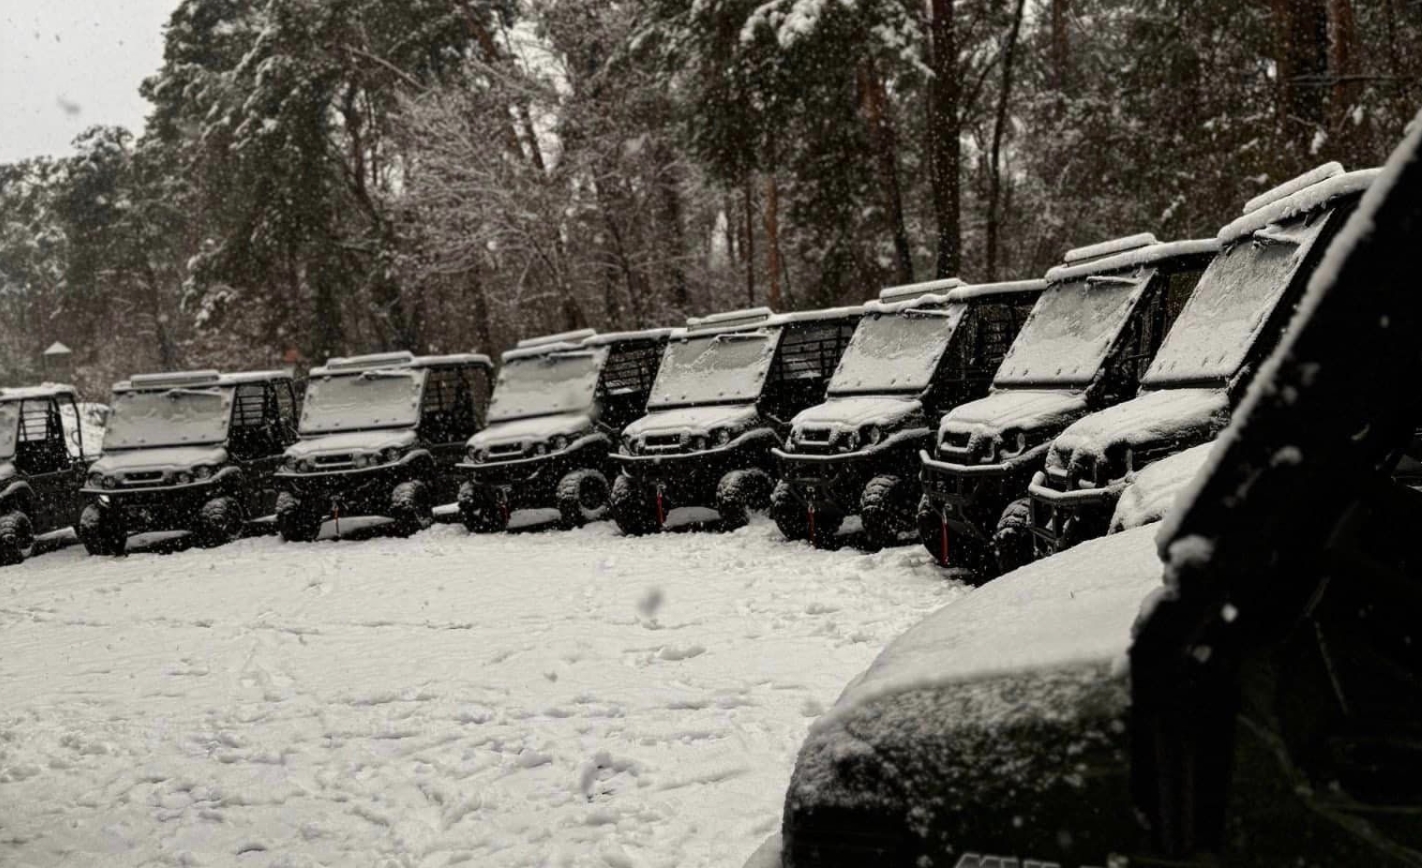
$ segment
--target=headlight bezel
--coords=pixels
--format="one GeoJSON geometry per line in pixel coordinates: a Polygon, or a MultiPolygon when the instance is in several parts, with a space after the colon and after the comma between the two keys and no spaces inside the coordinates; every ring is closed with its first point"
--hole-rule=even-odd
{"type": "Polygon", "coordinates": [[[732,434],[729,428],[720,427],[713,430],[711,436],[712,440],[716,446],[723,447],[729,444],[732,438],[732,434]]]}
{"type": "Polygon", "coordinates": [[[88,487],[95,488],[99,488],[104,487],[104,482],[107,477],[102,472],[93,471],[88,474],[86,481],[88,487]]]}
{"type": "Polygon", "coordinates": [[[199,464],[192,469],[192,475],[194,479],[201,481],[205,481],[211,478],[215,474],[216,469],[213,465],[199,464]]]}
{"type": "Polygon", "coordinates": [[[561,452],[567,449],[570,444],[570,439],[567,435],[559,434],[554,436],[549,440],[550,452],[561,452]]]}
{"type": "Polygon", "coordinates": [[[863,427],[860,432],[860,441],[866,447],[871,447],[879,444],[882,440],[884,435],[881,426],[874,424],[870,424],[863,427]]]}

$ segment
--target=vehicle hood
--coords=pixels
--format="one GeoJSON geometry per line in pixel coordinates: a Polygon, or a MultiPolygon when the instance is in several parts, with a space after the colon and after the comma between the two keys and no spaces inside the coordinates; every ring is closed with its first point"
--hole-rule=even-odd
{"type": "Polygon", "coordinates": [[[110,474],[132,471],[173,470],[189,469],[198,465],[220,465],[226,463],[229,457],[226,448],[219,446],[180,446],[176,447],[159,447],[109,452],[104,453],[91,467],[91,472],[110,474]]]}
{"type": "Polygon", "coordinates": [[[470,438],[468,445],[472,447],[484,447],[512,443],[539,443],[557,435],[578,436],[592,427],[591,417],[586,414],[574,414],[559,414],[493,423],[470,438]]]}
{"type": "Polygon", "coordinates": [[[663,434],[678,433],[692,435],[708,433],[713,428],[722,427],[739,430],[751,427],[759,421],[759,414],[754,404],[719,405],[677,408],[653,411],[630,424],[623,432],[625,437],[638,437],[649,434],[663,434]]]}
{"type": "Polygon", "coordinates": [[[876,396],[865,395],[834,398],[800,412],[792,421],[792,430],[798,431],[804,428],[840,430],[857,430],[868,425],[876,425],[886,429],[892,429],[914,416],[922,414],[922,403],[918,399],[895,396],[876,396]]]}
{"type": "Polygon", "coordinates": [[[1140,470],[1123,490],[1109,525],[1112,532],[1129,529],[1162,520],[1174,507],[1179,495],[1207,464],[1217,441],[1212,440],[1162,459],[1140,470]]]}
{"type": "Polygon", "coordinates": [[[343,454],[358,451],[374,452],[390,448],[404,449],[416,444],[417,438],[414,431],[407,429],[384,431],[378,430],[336,433],[316,436],[299,441],[286,449],[285,455],[296,460],[307,459],[322,455],[343,454]]]}
{"type": "Polygon", "coordinates": [[[1106,864],[1110,850],[1130,851],[1136,834],[1126,763],[1127,658],[1132,626],[1145,599],[1162,584],[1153,528],[1142,528],[1088,542],[999,578],[936,611],[889,645],[812,727],[798,757],[785,803],[783,850],[786,864],[818,864],[819,856],[847,843],[876,848],[886,864],[957,864],[963,853],[996,854],[1072,866],[1106,864]]]}
{"type": "Polygon", "coordinates": [[[940,432],[949,431],[994,434],[1013,428],[1028,431],[1043,428],[1059,428],[1084,415],[1087,409],[1085,392],[1058,390],[1027,390],[1011,389],[995,392],[983,398],[956,407],[945,416],[940,425],[940,432]]]}
{"type": "Polygon", "coordinates": [[[1048,468],[1062,470],[1105,459],[1108,449],[1115,446],[1139,447],[1179,439],[1189,445],[1214,436],[1228,424],[1231,410],[1227,393],[1218,389],[1168,389],[1146,393],[1134,399],[1085,416],[1068,427],[1055,441],[1048,456],[1048,468]]]}

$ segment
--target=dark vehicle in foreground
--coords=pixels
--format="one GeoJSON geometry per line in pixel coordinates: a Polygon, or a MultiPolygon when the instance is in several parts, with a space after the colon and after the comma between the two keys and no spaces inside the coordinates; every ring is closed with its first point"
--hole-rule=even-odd
{"type": "Polygon", "coordinates": [[[950,408],[985,394],[994,372],[1046,284],[1041,280],[965,286],[957,279],[886,288],[877,302],[870,302],[828,386],[828,400],[796,414],[783,449],[771,449],[780,464],[779,480],[772,494],[771,514],[787,539],[809,539],[816,546],[828,545],[846,516],[859,515],[870,547],[889,546],[916,532],[914,506],[918,497],[918,451],[931,443],[939,418],[950,408]]]}
{"type": "Polygon", "coordinates": [[[1334,162],[1270,190],[1248,203],[1243,216],[1220,231],[1221,253],[1208,268],[1141,381],[1140,396],[1074,422],[1050,444],[1043,467],[1030,482],[1032,528],[1039,556],[1105,533],[1121,490],[1132,475],[1159,459],[1212,439],[1223,429],[1258,366],[1278,342],[1323,252],[1353,209],[1377,170],[1346,173],[1334,162]]]}
{"type": "Polygon", "coordinates": [[[325,519],[346,516],[380,516],[392,519],[394,532],[406,537],[433,524],[435,505],[454,503],[461,479],[455,466],[463,456],[468,438],[481,427],[488,403],[491,362],[485,355],[467,354],[416,357],[406,351],[333,359],[310,373],[300,418],[299,441],[287,448],[277,478],[276,522],[282,538],[290,542],[315,540],[325,519]]]}
{"type": "Polygon", "coordinates": [[[932,615],[893,643],[813,728],[798,759],[785,805],[782,837],[761,847],[753,864],[795,866],[1041,865],[1170,868],[1332,868],[1354,866],[1422,867],[1422,786],[1417,746],[1422,740],[1422,653],[1415,638],[1422,570],[1413,537],[1422,520],[1416,480],[1422,395],[1407,385],[1422,377],[1422,295],[1417,294],[1416,252],[1422,241],[1422,124],[1417,124],[1326,254],[1284,340],[1268,360],[1196,480],[1163,528],[1143,527],[1091,541],[1003,577],[932,615]]]}
{"type": "Polygon", "coordinates": [[[560,334],[522,341],[503,356],[488,415],[488,426],[469,440],[467,461],[458,466],[468,477],[459,490],[460,515],[470,531],[485,533],[506,529],[512,510],[557,508],[560,527],[571,528],[605,517],[616,467],[609,454],[618,448],[623,428],[643,414],[671,329],[627,333],[597,335],[590,331],[560,334]]]}
{"type": "Polygon", "coordinates": [[[680,507],[713,507],[723,529],[745,525],[749,511],[768,508],[773,485],[774,459],[771,449],[780,445],[794,414],[823,400],[827,384],[862,314],[859,306],[775,315],[763,308],[730,312],[689,320],[685,331],[670,339],[643,416],[625,428],[620,452],[614,456],[622,468],[614,482],[611,501],[613,517],[625,534],[643,534],[662,529],[671,510],[680,507]]]}
{"type": "Polygon", "coordinates": [[[285,448],[296,440],[296,402],[291,375],[281,370],[229,373],[203,370],[137,375],[115,385],[102,456],[90,467],[80,495],[85,502],[77,533],[90,555],[117,555],[124,552],[130,535],[156,531],[187,530],[196,544],[207,548],[230,542],[272,515],[276,504],[274,477],[285,448]]]}
{"type": "Polygon", "coordinates": [[[42,386],[0,389],[0,565],[18,564],[34,550],[36,537],[68,530],[76,524],[80,503],[79,491],[86,471],[88,457],[97,445],[84,443],[77,396],[72,386],[48,384],[42,386]]]}
{"type": "Polygon", "coordinates": [[[940,565],[971,570],[975,580],[986,580],[1030,561],[1034,555],[1026,491],[1034,473],[1041,469],[1049,443],[1069,424],[1090,412],[1131,398],[1165,335],[1219,247],[1215,239],[1160,243],[1147,233],[1068,251],[1063,264],[1047,272],[1048,286],[999,367],[988,396],[951,409],[942,419],[932,451],[920,451],[922,491],[918,517],[920,539],[940,565]]]}

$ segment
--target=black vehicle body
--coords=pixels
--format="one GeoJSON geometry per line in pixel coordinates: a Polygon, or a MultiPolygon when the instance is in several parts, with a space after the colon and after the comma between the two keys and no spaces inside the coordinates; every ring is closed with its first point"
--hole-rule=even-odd
{"type": "Polygon", "coordinates": [[[458,466],[467,476],[459,492],[460,515],[471,532],[493,532],[506,528],[512,510],[557,508],[560,527],[573,527],[604,517],[617,468],[609,454],[618,448],[623,428],[643,414],[671,329],[627,333],[598,335],[589,330],[522,341],[504,356],[490,407],[488,426],[469,440],[467,461],[458,466]]]}
{"type": "Polygon", "coordinates": [[[922,493],[918,517],[921,542],[941,565],[971,570],[975,579],[984,580],[1032,560],[1033,542],[1026,517],[1027,488],[1053,439],[1078,417],[1131,398],[1163,338],[1219,247],[1215,239],[1161,243],[1146,233],[1067,252],[1063,264],[1047,272],[1048,286],[998,369],[987,397],[952,408],[941,420],[932,452],[919,452],[922,493]]]}
{"type": "Polygon", "coordinates": [[[0,565],[19,564],[33,549],[36,537],[66,530],[76,525],[80,509],[80,487],[97,444],[84,444],[79,405],[75,390],[68,385],[46,385],[34,387],[0,389],[0,565]]]}
{"type": "Polygon", "coordinates": [[[931,444],[939,419],[949,408],[984,395],[996,369],[1047,283],[1040,280],[967,286],[954,279],[885,289],[878,302],[870,302],[828,387],[827,400],[795,415],[784,448],[771,449],[779,462],[779,480],[772,495],[772,515],[787,539],[808,539],[817,546],[827,544],[846,515],[860,515],[869,546],[893,545],[916,530],[914,506],[918,498],[918,451],[931,444]]]}
{"type": "Polygon", "coordinates": [[[274,513],[276,497],[274,478],[284,449],[296,440],[297,403],[291,375],[283,371],[228,372],[198,371],[136,375],[113,386],[113,402],[102,455],[90,468],[81,492],[85,503],[78,528],[79,537],[91,555],[123,554],[129,536],[147,531],[188,530],[199,545],[214,546],[231,541],[274,513]]]}
{"type": "Polygon", "coordinates": [[[1222,251],[1206,271],[1142,379],[1139,396],[1076,421],[1058,435],[1030,484],[1032,533],[1040,556],[1105,533],[1122,489],[1132,474],[1160,459],[1214,438],[1224,428],[1256,369],[1277,344],[1320,258],[1351,212],[1376,170],[1346,173],[1334,162],[1258,196],[1247,205],[1243,216],[1219,232],[1222,251]]]}
{"type": "Polygon", "coordinates": [[[674,507],[714,507],[724,528],[735,528],[748,521],[748,511],[768,508],[775,470],[772,449],[780,445],[794,414],[824,399],[825,389],[861,315],[859,306],[775,315],[763,308],[730,312],[688,321],[686,330],[670,339],[644,415],[624,429],[621,450],[612,457],[622,466],[612,490],[612,515],[624,533],[639,534],[659,530],[674,507]]]}
{"type": "Polygon", "coordinates": [[[468,438],[482,426],[488,405],[492,364],[486,355],[466,354],[416,357],[406,351],[328,360],[327,364],[310,372],[299,428],[300,440],[287,449],[276,478],[278,488],[277,525],[282,537],[289,541],[315,540],[325,519],[352,516],[379,516],[393,519],[395,533],[408,536],[432,524],[435,505],[454,503],[462,478],[456,466],[464,455],[468,438]]]}
{"type": "Polygon", "coordinates": [[[1415,639],[1422,567],[1412,535],[1422,522],[1418,490],[1422,394],[1409,385],[1422,377],[1422,295],[1417,294],[1416,244],[1422,243],[1422,127],[1419,122],[1328,250],[1283,340],[1262,368],[1209,459],[1163,528],[1143,527],[1093,540],[1012,573],[936,613],[895,642],[814,728],[802,750],[786,801],[782,838],[761,848],[787,866],[1039,865],[1162,868],[1336,868],[1343,865],[1422,867],[1422,786],[1417,746],[1422,740],[1422,653],[1415,639]]]}

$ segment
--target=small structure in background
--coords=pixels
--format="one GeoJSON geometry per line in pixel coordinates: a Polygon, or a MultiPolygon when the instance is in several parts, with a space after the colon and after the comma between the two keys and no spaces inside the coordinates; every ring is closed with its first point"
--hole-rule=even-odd
{"type": "Polygon", "coordinates": [[[63,343],[55,340],[43,353],[43,370],[44,378],[47,382],[72,383],[73,363],[73,351],[63,343]]]}

